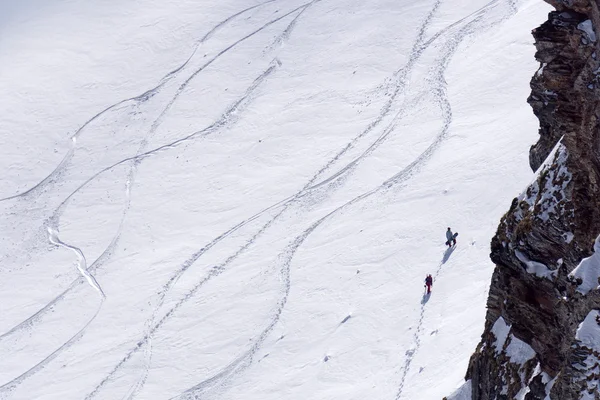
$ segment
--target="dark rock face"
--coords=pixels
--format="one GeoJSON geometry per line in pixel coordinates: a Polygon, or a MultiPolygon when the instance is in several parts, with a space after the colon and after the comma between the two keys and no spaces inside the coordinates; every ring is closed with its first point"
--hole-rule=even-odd
{"type": "MultiPolygon", "coordinates": [[[[561,399],[600,399],[600,377],[599,350],[592,345],[582,343],[583,321],[589,321],[586,332],[600,327],[600,317],[595,321],[588,316],[600,309],[599,273],[595,275],[589,265],[580,262],[594,253],[594,242],[600,233],[600,33],[599,0],[545,0],[556,8],[545,23],[532,31],[537,51],[535,57],[542,64],[531,81],[532,92],[527,101],[540,121],[539,140],[530,150],[530,166],[538,173],[536,179],[521,195],[514,199],[508,211],[502,219],[491,245],[491,259],[496,264],[487,305],[488,309],[482,340],[471,359],[466,379],[471,380],[472,400],[523,398],[529,400],[561,399]],[[581,271],[592,272],[582,279],[581,271]]],[[[600,254],[600,240],[595,247],[600,254]]]]}

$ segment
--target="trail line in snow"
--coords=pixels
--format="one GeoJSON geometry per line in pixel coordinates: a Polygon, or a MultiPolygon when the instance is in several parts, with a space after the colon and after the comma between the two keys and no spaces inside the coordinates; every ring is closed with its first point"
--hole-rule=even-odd
{"type": "MultiPolygon", "coordinates": [[[[207,128],[165,145],[138,155],[128,160],[123,160],[119,163],[132,160],[136,163],[147,157],[155,154],[163,150],[172,148],[184,142],[200,136],[206,136],[225,126],[233,115],[250,99],[252,93],[282,64],[275,58],[270,67],[255,80],[244,96],[235,103],[221,116],[219,120],[207,128]]],[[[117,372],[121,366],[143,347],[147,353],[147,358],[151,357],[150,344],[150,339],[152,335],[164,322],[169,313],[159,321],[155,323],[156,313],[155,309],[150,326],[143,338],[134,349],[127,354],[108,375],[85,399],[92,399],[104,385],[108,383],[113,374],[117,372]]],[[[269,26],[291,15],[296,11],[301,10],[284,31],[286,38],[290,34],[298,18],[306,9],[319,0],[313,0],[267,23],[252,33],[239,40],[216,56],[215,59],[238,44],[269,26]]],[[[162,306],[165,296],[183,273],[207,250],[218,243],[218,239],[192,256],[190,260],[186,261],[176,274],[172,276],[159,294],[158,309],[162,306]]],[[[145,366],[140,378],[129,390],[125,398],[133,398],[140,391],[144,384],[147,376],[149,366],[145,366]]],[[[153,130],[157,127],[162,117],[176,99],[183,89],[197,73],[212,63],[213,59],[186,80],[176,95],[159,116],[153,125],[153,130]]],[[[97,176],[93,176],[90,180],[81,186],[86,185],[97,176]]],[[[234,233],[232,229],[225,234],[234,233]]],[[[113,165],[99,174],[115,166],[113,165]]],[[[218,268],[212,270],[218,271],[218,268]]]]}
{"type": "MultiPolygon", "coordinates": [[[[55,228],[57,227],[60,216],[71,198],[79,191],[89,184],[101,174],[125,163],[149,157],[161,151],[174,148],[180,144],[200,136],[204,137],[216,132],[220,129],[227,126],[232,122],[230,116],[239,112],[251,99],[253,94],[266,79],[273,73],[280,64],[275,59],[274,63],[255,80],[250,88],[247,89],[245,94],[226,110],[219,119],[208,127],[185,137],[142,154],[122,160],[108,167],[94,175],[81,185],[61,202],[52,216],[48,219],[47,223],[55,228]]],[[[132,184],[132,177],[130,173],[126,189],[127,202],[116,233],[111,242],[100,256],[92,264],[88,270],[93,272],[102,265],[108,259],[115,248],[130,204],[130,195],[132,184]]],[[[0,340],[6,336],[13,333],[17,330],[30,326],[34,319],[38,318],[46,312],[66,295],[71,290],[81,282],[76,280],[71,283],[69,287],[35,313],[0,336],[0,340]]]]}
{"type": "MultiPolygon", "coordinates": [[[[16,325],[6,332],[0,335],[0,342],[26,328],[32,327],[36,320],[40,318],[51,310],[73,289],[86,281],[86,277],[80,276],[80,277],[72,281],[70,285],[62,292],[35,313],[20,323],[16,325]]],[[[121,218],[115,235],[103,252],[87,269],[87,270],[91,275],[107,261],[112,254],[118,242],[122,230],[126,215],[125,211],[121,218]]],[[[129,188],[127,188],[127,195],[129,195],[129,188]]]]}
{"type": "MultiPolygon", "coordinates": [[[[104,299],[104,293],[95,278],[87,269],[86,261],[85,257],[79,248],[67,244],[63,242],[58,238],[58,234],[54,228],[47,227],[51,243],[67,248],[76,253],[79,261],[77,267],[84,279],[101,294],[104,299]]],[[[237,111],[250,95],[260,84],[267,77],[272,73],[279,64],[274,63],[259,77],[247,91],[245,96],[228,109],[218,122],[212,125],[209,134],[215,131],[219,128],[226,125],[229,115],[237,111]]],[[[1,336],[0,340],[6,336],[13,334],[18,330],[30,325],[33,318],[40,317],[43,313],[48,311],[71,290],[81,282],[78,278],[70,286],[41,310],[25,321],[1,336]]],[[[122,216],[117,235],[113,239],[105,251],[96,261],[101,261],[108,256],[116,244],[125,216],[126,211],[122,216]]],[[[85,329],[78,334],[77,338],[73,339],[58,349],[48,358],[44,361],[44,365],[49,362],[61,352],[72,345],[77,339],[83,335],[85,329]]],[[[127,196],[128,200],[126,210],[130,202],[130,192],[132,180],[134,177],[130,174],[127,187],[127,196]]],[[[18,383],[41,369],[42,368],[32,368],[27,374],[20,377],[18,383]]],[[[68,197],[56,211],[56,217],[69,199],[68,197]]],[[[178,143],[184,141],[179,139],[178,143]]]]}
{"type": "Polygon", "coordinates": [[[176,146],[181,143],[195,138],[199,136],[204,136],[223,126],[227,121],[244,103],[249,94],[276,69],[276,67],[281,63],[277,60],[255,81],[249,90],[247,90],[246,95],[226,111],[217,122],[206,128],[170,143],[148,151],[145,150],[149,140],[154,134],[162,122],[165,116],[182,93],[192,80],[200,73],[222,56],[243,42],[254,36],[268,27],[299,11],[303,11],[310,3],[306,3],[264,24],[257,29],[234,42],[226,48],[222,50],[196,70],[181,84],[172,98],[162,110],[152,124],[149,131],[145,137],[141,142],[135,155],[121,160],[101,170],[93,175],[68,195],[58,207],[51,218],[48,223],[56,225],[58,219],[62,208],[75,194],[102,174],[121,164],[131,161],[133,162],[129,175],[129,181],[133,182],[137,166],[144,158],[171,147],[176,146]]]}
{"type": "MultiPolygon", "coordinates": [[[[181,143],[192,139],[200,135],[205,136],[227,125],[228,119],[246,103],[255,89],[281,65],[277,59],[269,68],[255,80],[251,87],[247,90],[244,96],[235,103],[214,123],[207,128],[155,149],[121,161],[101,171],[90,178],[64,199],[46,223],[56,228],[63,209],[75,194],[102,173],[126,162],[131,161],[137,162],[141,159],[149,156],[156,152],[177,146],[181,143]]],[[[0,336],[0,340],[15,333],[20,330],[31,326],[35,320],[50,310],[69,292],[82,281],[78,279],[70,284],[68,288],[31,316],[0,336]]],[[[89,269],[92,272],[106,261],[116,246],[130,203],[130,192],[134,177],[131,170],[127,185],[127,203],[115,235],[105,250],[89,269]]],[[[165,76],[161,84],[137,97],[121,101],[97,114],[80,127],[72,137],[73,146],[80,132],[93,121],[111,109],[127,101],[134,100],[145,101],[153,93],[162,87],[166,81],[182,70],[193,56],[193,53],[186,63],[165,76]]],[[[193,52],[197,51],[198,46],[210,38],[216,31],[235,18],[251,10],[277,0],[270,0],[240,11],[215,25],[199,42],[193,52]]],[[[27,193],[10,197],[12,198],[24,195],[35,188],[31,188],[27,193]]],[[[86,280],[90,281],[86,274],[82,274],[86,280]]]]}
{"type": "Polygon", "coordinates": [[[0,386],[0,395],[9,393],[22,383],[23,381],[41,370],[49,363],[65,350],[71,347],[75,343],[82,338],[88,328],[98,315],[102,307],[103,302],[105,298],[103,297],[95,313],[79,331],[68,340],[41,361],[17,377],[6,383],[0,386]]]}
{"type": "MultiPolygon", "coordinates": [[[[87,329],[99,313],[103,302],[106,296],[101,287],[93,276],[87,269],[86,259],[82,251],[77,247],[64,243],[58,236],[58,232],[48,226],[48,236],[50,243],[73,251],[77,257],[77,268],[82,276],[89,284],[92,288],[100,294],[101,298],[101,303],[93,316],[77,333],[41,361],[14,379],[0,386],[0,394],[12,391],[16,387],[26,379],[42,369],[62,352],[70,347],[83,336],[87,329]]],[[[15,331],[13,329],[3,336],[3,337],[15,331]]]]}
{"type": "MultiPolygon", "coordinates": [[[[207,277],[192,289],[167,315],[167,316],[191,297],[209,279],[220,274],[228,264],[236,258],[252,244],[258,236],[268,228],[295,200],[306,195],[301,192],[315,189],[322,184],[311,186],[318,178],[325,171],[351,147],[355,142],[374,128],[383,120],[383,116],[390,112],[392,101],[387,108],[384,108],[383,114],[379,119],[352,141],[349,145],[344,148],[331,160],[322,169],[318,171],[302,190],[286,202],[281,210],[264,226],[240,249],[223,264],[212,269],[207,277]]],[[[193,393],[200,391],[204,392],[206,388],[214,386],[218,381],[232,376],[241,370],[240,365],[245,364],[250,359],[258,349],[264,340],[275,325],[277,321],[273,319],[268,327],[259,335],[259,339],[255,341],[255,345],[244,354],[236,359],[216,375],[202,382],[187,390],[182,396],[189,396],[193,393]]],[[[426,27],[430,22],[433,15],[441,3],[439,1],[435,3],[433,10],[427,16],[418,36],[417,41],[413,47],[416,49],[422,40],[426,27]]],[[[420,54],[416,54],[415,59],[410,63],[411,69],[420,54]]],[[[285,301],[278,310],[277,316],[281,314],[285,301]]],[[[303,241],[303,239],[297,242],[298,247],[303,241]]],[[[293,255],[295,250],[289,252],[293,255]]]]}
{"type": "Polygon", "coordinates": [[[70,145],[69,150],[53,171],[40,181],[28,189],[13,195],[0,198],[0,202],[27,196],[40,191],[49,184],[57,181],[72,158],[74,154],[77,140],[85,128],[103,115],[119,106],[129,102],[142,103],[146,101],[155,94],[173,78],[187,66],[196,53],[199,47],[215,34],[214,33],[236,18],[250,11],[278,0],[268,0],[242,10],[234,14],[219,22],[208,31],[196,44],[191,54],[185,62],[175,69],[166,74],[155,87],[147,90],[141,94],[136,96],[121,100],[105,108],[90,118],[82,125],[69,137],[70,145]]]}
{"type": "MultiPolygon", "coordinates": [[[[66,197],[48,220],[49,224],[56,227],[63,209],[72,197],[101,174],[127,162],[138,162],[159,152],[176,147],[184,142],[211,134],[228,125],[232,116],[240,111],[251,99],[253,94],[259,87],[281,64],[276,58],[269,68],[260,75],[246,91],[246,93],[225,111],[218,120],[206,128],[152,150],[122,160],[102,170],[91,177],[66,197]]],[[[68,288],[31,316],[0,336],[0,340],[14,333],[31,325],[35,319],[40,317],[55,305],[71,290],[79,284],[81,280],[74,280],[68,288]]],[[[104,263],[116,246],[125,217],[126,211],[122,215],[118,230],[110,244],[90,268],[92,272],[104,263]]],[[[202,38],[201,43],[206,40],[219,28],[234,18],[252,9],[277,0],[271,0],[264,3],[248,8],[221,22],[202,38]]],[[[130,172],[127,187],[127,194],[129,198],[133,177],[130,172]]],[[[128,208],[129,201],[125,207],[128,208]]],[[[178,72],[181,68],[173,72],[178,72]]]]}
{"type": "MultiPolygon", "coordinates": [[[[472,26],[481,21],[488,12],[494,8],[489,5],[495,5],[498,1],[493,1],[475,13],[476,17],[463,28],[459,31],[459,35],[452,39],[446,55],[441,60],[441,65],[433,79],[441,83],[436,92],[436,94],[445,113],[449,118],[448,122],[443,129],[447,130],[451,121],[452,112],[450,104],[445,93],[445,85],[444,72],[452,56],[455,52],[458,46],[466,36],[476,31],[472,26]]],[[[414,336],[414,349],[409,349],[406,353],[406,358],[398,390],[395,399],[399,400],[401,399],[407,375],[410,369],[414,356],[419,349],[421,344],[420,338],[424,319],[425,308],[428,298],[422,302],[420,316],[414,336]]],[[[443,266],[447,261],[455,248],[453,247],[445,251],[442,261],[438,265],[433,277],[435,282],[441,271],[443,266]]],[[[508,13],[500,17],[498,21],[493,22],[490,27],[500,23],[509,18],[514,13],[515,9],[510,6],[508,13]]],[[[434,150],[432,146],[436,145],[435,141],[415,162],[417,162],[420,158],[429,154],[434,150]]],[[[389,184],[394,184],[398,176],[396,176],[389,180],[389,184]]]]}
{"type": "MultiPolygon", "coordinates": [[[[398,391],[395,398],[397,400],[401,398],[407,375],[415,355],[421,347],[421,334],[423,330],[423,325],[427,303],[431,297],[431,293],[427,294],[424,294],[421,304],[418,323],[413,335],[414,344],[412,348],[406,351],[406,359],[402,370],[402,374],[398,391]]],[[[450,256],[455,251],[455,246],[445,251],[441,262],[437,266],[435,271],[432,275],[434,284],[436,282],[444,264],[446,263],[450,256]]]]}

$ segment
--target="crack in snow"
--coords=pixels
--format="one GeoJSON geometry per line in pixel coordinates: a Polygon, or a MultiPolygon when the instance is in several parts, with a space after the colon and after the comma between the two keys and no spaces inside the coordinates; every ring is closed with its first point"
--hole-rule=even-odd
{"type": "Polygon", "coordinates": [[[101,287],[95,278],[87,269],[87,265],[85,257],[83,253],[79,248],[65,243],[60,240],[58,236],[58,232],[52,228],[48,227],[49,240],[52,244],[66,248],[74,252],[77,256],[78,261],[76,265],[81,275],[85,278],[92,288],[94,288],[103,298],[107,298],[101,287]]]}

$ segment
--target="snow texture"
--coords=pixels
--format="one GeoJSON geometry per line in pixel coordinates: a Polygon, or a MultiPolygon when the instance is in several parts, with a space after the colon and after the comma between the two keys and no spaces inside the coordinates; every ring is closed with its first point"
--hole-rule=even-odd
{"type": "Polygon", "coordinates": [[[429,0],[417,2],[406,0],[177,0],[95,1],[27,0],[0,2],[0,171],[0,400],[201,399],[235,400],[440,399],[459,388],[485,319],[487,290],[494,268],[489,259],[489,242],[509,202],[533,176],[528,165],[528,146],[537,139],[538,121],[526,104],[531,76],[537,69],[530,30],[544,21],[551,7],[540,0],[429,0]],[[467,237],[451,250],[444,247],[447,226],[467,237]],[[423,280],[428,273],[434,276],[433,293],[424,296],[423,280]]]}
{"type": "Polygon", "coordinates": [[[566,243],[571,243],[574,238],[574,234],[571,232],[567,232],[563,234],[563,238],[564,237],[566,243]]]}
{"type": "Polygon", "coordinates": [[[582,283],[577,287],[577,291],[585,295],[591,291],[599,288],[600,268],[600,234],[594,242],[594,254],[591,256],[582,260],[579,264],[570,274],[571,277],[582,280],[582,283]]]}

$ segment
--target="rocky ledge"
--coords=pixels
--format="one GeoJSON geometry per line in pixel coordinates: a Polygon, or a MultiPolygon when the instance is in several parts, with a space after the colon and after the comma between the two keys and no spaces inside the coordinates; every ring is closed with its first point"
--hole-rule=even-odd
{"type": "Polygon", "coordinates": [[[540,69],[533,75],[528,101],[540,122],[539,141],[530,149],[530,166],[537,172],[535,180],[515,199],[501,221],[491,245],[491,258],[495,265],[487,306],[488,310],[482,339],[470,361],[465,386],[450,398],[481,400],[493,399],[558,400],[600,399],[600,238],[600,128],[598,124],[600,113],[600,39],[595,36],[600,24],[599,0],[545,0],[555,7],[544,24],[533,31],[540,69]]]}

